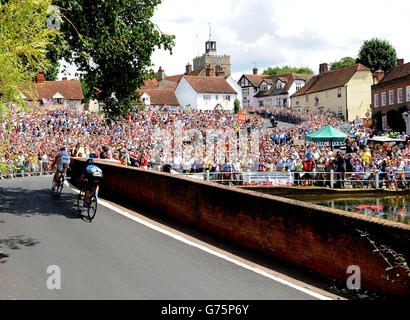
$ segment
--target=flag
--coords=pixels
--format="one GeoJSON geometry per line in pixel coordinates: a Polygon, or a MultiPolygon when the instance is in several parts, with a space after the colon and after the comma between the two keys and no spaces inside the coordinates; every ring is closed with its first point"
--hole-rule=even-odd
{"type": "Polygon", "coordinates": [[[48,99],[42,98],[42,102],[45,104],[52,104],[53,102],[53,100],[52,99],[48,99]]]}
{"type": "Polygon", "coordinates": [[[238,115],[238,121],[245,122],[247,121],[247,117],[246,113],[239,112],[238,115]]]}

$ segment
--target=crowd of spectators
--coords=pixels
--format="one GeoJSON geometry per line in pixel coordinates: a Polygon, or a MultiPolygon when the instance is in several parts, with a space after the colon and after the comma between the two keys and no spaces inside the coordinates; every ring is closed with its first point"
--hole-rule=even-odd
{"type": "MultiPolygon", "coordinates": [[[[57,111],[49,112],[34,110],[28,112],[16,111],[0,125],[0,160],[2,173],[11,169],[23,172],[49,172],[52,159],[63,145],[70,149],[71,156],[99,158],[116,161],[125,165],[160,171],[184,173],[203,172],[209,171],[214,175],[220,171],[228,177],[244,172],[294,172],[298,184],[314,184],[317,179],[326,184],[331,170],[335,171],[337,180],[342,187],[348,178],[363,178],[362,173],[374,174],[378,172],[390,188],[398,188],[398,180],[405,178],[410,152],[410,144],[401,145],[378,144],[373,148],[369,148],[368,139],[377,134],[373,129],[352,126],[344,150],[334,150],[329,147],[320,147],[313,143],[305,144],[305,136],[329,125],[340,129],[343,122],[339,119],[326,114],[319,115],[291,111],[280,108],[248,108],[246,122],[238,121],[237,115],[229,112],[217,111],[213,112],[195,111],[141,111],[133,113],[125,121],[107,122],[103,114],[72,111],[57,111]],[[199,131],[206,137],[207,130],[245,130],[249,132],[260,130],[259,141],[259,156],[256,160],[250,148],[247,155],[241,159],[229,160],[229,141],[226,146],[227,156],[220,158],[219,162],[207,158],[205,154],[199,155],[192,152],[171,153],[166,157],[160,153],[152,153],[155,143],[153,136],[160,130],[166,130],[174,134],[176,124],[182,126],[184,131],[195,129],[199,131]],[[293,123],[289,126],[269,127],[263,116],[271,117],[293,123]],[[354,173],[348,177],[346,173],[354,173]]],[[[183,149],[191,148],[191,141],[184,141],[183,149]]],[[[406,141],[408,137],[402,134],[397,137],[406,141]]],[[[207,143],[205,137],[201,143],[207,143]]]]}

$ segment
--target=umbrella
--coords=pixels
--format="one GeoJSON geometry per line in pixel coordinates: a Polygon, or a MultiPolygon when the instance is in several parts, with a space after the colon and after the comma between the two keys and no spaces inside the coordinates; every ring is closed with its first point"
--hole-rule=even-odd
{"type": "Polygon", "coordinates": [[[333,150],[333,142],[344,142],[348,135],[336,129],[329,125],[321,130],[314,133],[306,136],[306,140],[308,141],[319,142],[330,142],[332,150],[333,150]]]}

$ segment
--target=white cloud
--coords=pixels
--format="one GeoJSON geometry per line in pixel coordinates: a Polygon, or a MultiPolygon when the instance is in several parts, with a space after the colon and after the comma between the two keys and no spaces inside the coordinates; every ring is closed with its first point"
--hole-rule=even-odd
{"type": "Polygon", "coordinates": [[[346,0],[342,2],[325,0],[208,0],[163,0],[156,10],[153,20],[163,32],[176,35],[176,45],[171,56],[168,51],[158,50],[152,55],[152,62],[156,71],[161,65],[167,75],[184,73],[186,64],[192,61],[195,56],[202,55],[205,49],[205,42],[209,36],[209,22],[212,22],[212,34],[217,43],[218,53],[231,55],[232,71],[234,77],[245,73],[249,73],[256,64],[261,71],[270,66],[292,66],[309,67],[317,73],[320,63],[326,62],[330,63],[347,56],[356,57],[364,40],[376,37],[387,40],[396,48],[399,58],[404,58],[406,63],[410,61],[410,44],[406,33],[410,28],[410,21],[407,16],[410,11],[410,1],[396,0],[346,0]]]}
{"type": "Polygon", "coordinates": [[[217,42],[218,53],[231,55],[233,75],[248,72],[257,64],[261,70],[269,66],[307,66],[317,72],[320,63],[337,61],[346,56],[356,57],[364,40],[375,37],[388,40],[396,49],[399,57],[404,58],[406,62],[410,60],[410,45],[405,33],[410,27],[410,21],[407,16],[410,11],[410,2],[399,0],[346,0],[342,2],[323,0],[255,0],[251,1],[239,0],[212,0],[208,1],[198,0],[164,0],[157,10],[154,19],[164,33],[176,34],[176,47],[172,56],[163,51],[155,52],[152,60],[156,67],[162,66],[168,74],[184,73],[186,62],[192,62],[193,57],[198,54],[198,44],[194,36],[199,33],[199,51],[201,55],[204,51],[204,43],[208,37],[208,23],[212,22],[213,36],[217,42]]]}

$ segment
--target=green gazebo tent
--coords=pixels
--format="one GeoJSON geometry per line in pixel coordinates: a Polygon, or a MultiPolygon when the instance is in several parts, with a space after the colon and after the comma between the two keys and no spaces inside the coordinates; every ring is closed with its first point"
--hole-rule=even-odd
{"type": "Polygon", "coordinates": [[[308,141],[319,142],[330,142],[332,150],[333,150],[333,142],[342,142],[347,138],[347,134],[344,133],[336,129],[329,125],[321,130],[309,135],[307,135],[305,139],[308,141]]]}

